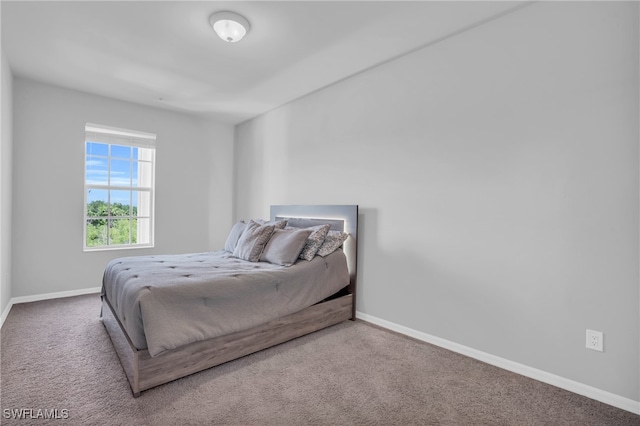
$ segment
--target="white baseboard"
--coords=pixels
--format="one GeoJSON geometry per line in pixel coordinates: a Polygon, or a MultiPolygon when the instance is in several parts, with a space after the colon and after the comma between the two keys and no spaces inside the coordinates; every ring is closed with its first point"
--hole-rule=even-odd
{"type": "Polygon", "coordinates": [[[9,302],[6,307],[2,313],[2,314],[0,317],[0,330],[2,326],[3,325],[6,318],[7,317],[12,306],[12,303],[10,299],[9,302]]]}
{"type": "Polygon", "coordinates": [[[16,304],[23,303],[52,299],[77,296],[89,294],[100,293],[102,287],[95,287],[93,288],[87,288],[83,289],[59,292],[49,293],[36,295],[16,297],[10,299],[8,304],[0,318],[0,328],[1,328],[10,311],[12,306],[16,304]]]}
{"type": "Polygon", "coordinates": [[[464,355],[512,372],[549,384],[598,401],[640,415],[640,401],[636,401],[578,382],[512,361],[425,333],[357,311],[356,318],[408,336],[464,355]]]}

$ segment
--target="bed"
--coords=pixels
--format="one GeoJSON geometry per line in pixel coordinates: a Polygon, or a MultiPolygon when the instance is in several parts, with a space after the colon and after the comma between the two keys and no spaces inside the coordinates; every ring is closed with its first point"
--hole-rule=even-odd
{"type": "MultiPolygon", "coordinates": [[[[343,234],[345,239],[336,251],[288,264],[281,259],[265,261],[264,257],[269,250],[261,249],[261,261],[237,259],[238,253],[223,250],[207,253],[127,257],[113,260],[106,266],[103,282],[101,318],[116,351],[135,397],[145,390],[345,321],[355,319],[358,213],[358,205],[288,206],[271,206],[270,225],[286,224],[286,230],[277,231],[278,236],[300,234],[307,237],[313,229],[325,229],[331,235],[343,234]]],[[[275,230],[267,244],[275,245],[276,235],[275,230]]]]}

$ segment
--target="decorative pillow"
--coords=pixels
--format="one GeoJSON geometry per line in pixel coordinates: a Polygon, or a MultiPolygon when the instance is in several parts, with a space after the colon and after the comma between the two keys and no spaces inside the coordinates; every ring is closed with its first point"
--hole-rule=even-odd
{"type": "Polygon", "coordinates": [[[246,227],[246,223],[244,221],[240,221],[233,225],[224,245],[224,250],[233,253],[238,241],[240,238],[246,227]]]}
{"type": "Polygon", "coordinates": [[[250,220],[240,238],[233,252],[233,256],[245,260],[253,262],[259,261],[260,256],[271,236],[274,230],[274,225],[261,225],[254,221],[250,220]]]}
{"type": "Polygon", "coordinates": [[[309,229],[287,230],[275,229],[270,239],[267,243],[260,257],[260,260],[284,266],[290,266],[297,261],[299,255],[306,243],[308,238],[313,231],[309,229]]]}
{"type": "Polygon", "coordinates": [[[287,224],[287,220],[275,221],[268,221],[261,219],[254,220],[261,225],[274,225],[276,230],[277,229],[285,229],[285,228],[287,224]]]}
{"type": "Polygon", "coordinates": [[[307,228],[303,228],[306,229],[313,230],[308,238],[306,243],[299,256],[299,258],[304,259],[309,261],[313,259],[323,242],[330,228],[330,224],[326,224],[307,228]]]}
{"type": "Polygon", "coordinates": [[[340,247],[344,242],[348,238],[349,234],[341,231],[329,231],[323,243],[319,249],[317,255],[324,257],[330,254],[340,247]]]}

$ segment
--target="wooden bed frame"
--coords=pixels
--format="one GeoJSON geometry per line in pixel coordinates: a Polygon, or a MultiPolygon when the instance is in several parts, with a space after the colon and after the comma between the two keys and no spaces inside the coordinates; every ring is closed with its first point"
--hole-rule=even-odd
{"type": "Polygon", "coordinates": [[[276,319],[250,329],[190,344],[165,352],[152,358],[147,350],[140,350],[135,347],[114,312],[108,300],[103,295],[101,315],[102,321],[111,339],[131,387],[134,397],[138,397],[142,391],[186,376],[267,348],[350,319],[355,320],[358,212],[358,205],[287,206],[279,205],[271,207],[271,220],[287,218],[293,226],[302,227],[320,223],[331,223],[332,229],[343,230],[350,234],[343,247],[347,260],[351,280],[347,287],[335,295],[321,302],[290,315],[276,319]]]}

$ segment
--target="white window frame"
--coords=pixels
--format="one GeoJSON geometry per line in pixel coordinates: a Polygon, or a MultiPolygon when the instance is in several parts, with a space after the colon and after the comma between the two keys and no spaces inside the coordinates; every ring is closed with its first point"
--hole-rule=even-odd
{"type": "Polygon", "coordinates": [[[83,251],[117,250],[154,247],[155,197],[155,146],[156,138],[155,134],[90,123],[86,123],[85,128],[84,186],[83,223],[83,251]],[[107,244],[98,246],[87,246],[87,225],[92,216],[88,216],[87,205],[89,190],[106,190],[107,196],[108,214],[103,217],[107,220],[129,219],[130,226],[129,233],[130,239],[128,244],[111,244],[108,234],[109,228],[107,224],[107,244]],[[113,159],[119,160],[111,154],[113,145],[138,148],[138,158],[131,158],[131,168],[134,162],[138,161],[138,179],[137,184],[122,185],[112,184],[111,177],[111,163],[113,159]],[[137,215],[133,216],[133,201],[130,197],[129,216],[111,216],[110,205],[110,193],[115,190],[131,191],[129,194],[138,193],[137,215]],[[102,184],[87,181],[87,161],[90,155],[93,158],[101,158],[107,160],[107,184],[102,184]],[[88,142],[95,142],[109,145],[107,156],[91,154],[87,152],[88,142]],[[137,224],[136,241],[146,241],[142,243],[132,243],[133,220],[149,219],[149,226],[141,227],[137,224]],[[151,164],[143,176],[141,163],[151,164]],[[148,197],[141,197],[141,193],[148,194],[148,197]]]}

